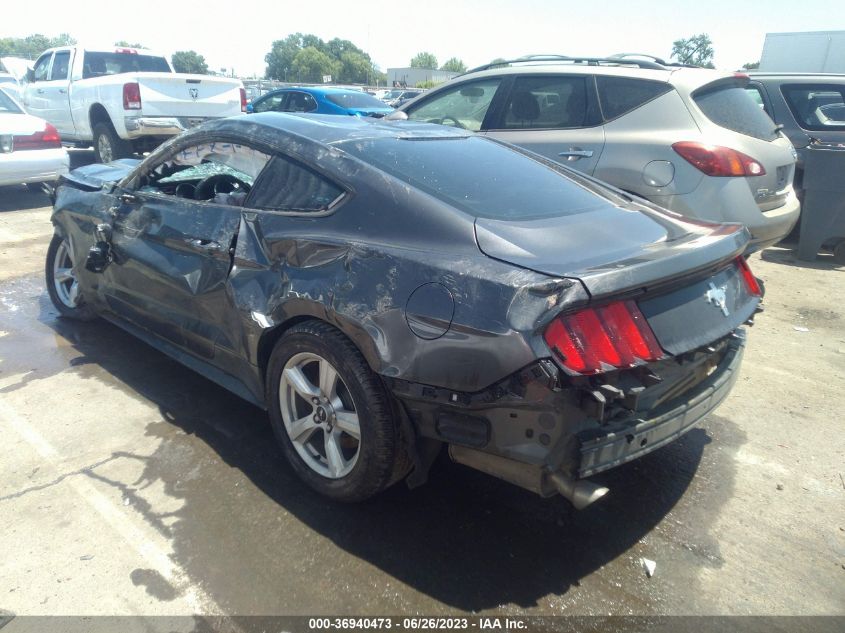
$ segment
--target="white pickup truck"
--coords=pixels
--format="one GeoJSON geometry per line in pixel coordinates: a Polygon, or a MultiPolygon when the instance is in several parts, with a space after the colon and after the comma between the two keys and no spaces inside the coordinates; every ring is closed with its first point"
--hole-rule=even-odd
{"type": "Polygon", "coordinates": [[[221,77],[175,73],[166,58],[144,49],[122,48],[103,50],[74,46],[49,49],[41,55],[28,73],[22,96],[23,104],[29,113],[47,120],[58,129],[63,142],[80,146],[93,145],[98,161],[107,162],[152,149],[165,140],[208,119],[235,115],[246,111],[246,96],[241,80],[221,77]]]}

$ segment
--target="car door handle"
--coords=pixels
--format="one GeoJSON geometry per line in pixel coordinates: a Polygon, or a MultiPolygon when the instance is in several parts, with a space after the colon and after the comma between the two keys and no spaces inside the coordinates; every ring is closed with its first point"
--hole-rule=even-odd
{"type": "Polygon", "coordinates": [[[61,94],[67,94],[67,89],[63,88],[61,88],[57,91],[61,94]]]}
{"type": "Polygon", "coordinates": [[[44,94],[45,92],[45,90],[40,88],[36,90],[37,94],[44,94]]]}
{"type": "Polygon", "coordinates": [[[572,148],[568,151],[559,153],[558,156],[563,157],[567,157],[568,160],[571,161],[577,160],[581,158],[589,158],[593,156],[594,152],[593,150],[587,150],[572,148]]]}
{"type": "Polygon", "coordinates": [[[188,241],[189,245],[193,247],[204,251],[211,252],[218,251],[222,249],[221,244],[215,241],[196,238],[198,239],[192,239],[188,241]]]}

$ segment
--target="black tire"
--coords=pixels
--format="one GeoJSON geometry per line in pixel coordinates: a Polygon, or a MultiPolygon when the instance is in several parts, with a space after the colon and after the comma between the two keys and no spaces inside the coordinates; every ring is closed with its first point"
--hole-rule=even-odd
{"type": "Polygon", "coordinates": [[[832,251],[834,258],[837,263],[845,265],[845,240],[841,240],[833,247],[832,251]]]}
{"type": "Polygon", "coordinates": [[[45,194],[44,187],[43,189],[44,183],[26,183],[26,187],[29,193],[38,194],[45,194]]]}
{"type": "Polygon", "coordinates": [[[55,278],[56,260],[59,256],[64,258],[60,252],[61,247],[65,243],[65,252],[72,258],[73,254],[63,237],[59,235],[54,235],[48,248],[45,266],[45,278],[48,294],[51,301],[62,317],[83,321],[88,321],[96,318],[96,314],[85,302],[83,297],[79,294],[76,305],[69,305],[59,294],[55,278]]]}
{"type": "Polygon", "coordinates": [[[102,122],[95,124],[93,130],[93,146],[97,163],[106,163],[123,158],[130,157],[133,153],[131,143],[120,138],[115,131],[112,125],[108,122],[102,122]],[[107,152],[111,153],[110,157],[107,152]]]}
{"type": "Polygon", "coordinates": [[[297,324],[283,334],[275,346],[270,358],[266,374],[266,395],[271,423],[276,437],[288,461],[298,476],[317,492],[338,501],[355,502],[364,500],[382,491],[408,474],[409,464],[390,399],[381,380],[370,368],[354,344],[337,329],[324,322],[314,320],[297,324]],[[285,365],[295,356],[303,353],[316,355],[328,361],[336,370],[353,401],[360,428],[357,458],[350,472],[339,478],[330,478],[315,471],[296,450],[285,426],[280,399],[280,385],[285,365]]]}

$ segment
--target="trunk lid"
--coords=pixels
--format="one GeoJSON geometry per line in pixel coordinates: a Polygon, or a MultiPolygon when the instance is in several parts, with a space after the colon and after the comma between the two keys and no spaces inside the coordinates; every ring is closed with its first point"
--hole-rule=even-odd
{"type": "Polygon", "coordinates": [[[240,92],[241,82],[233,79],[203,75],[156,73],[136,73],[132,77],[139,83],[143,116],[192,117],[222,117],[233,116],[241,113],[240,92]]]}
{"type": "Polygon", "coordinates": [[[530,220],[500,220],[480,217],[475,220],[476,237],[480,250],[488,256],[548,275],[579,278],[593,298],[645,288],[686,276],[729,260],[741,253],[748,239],[748,233],[741,224],[712,224],[687,220],[654,207],[633,203],[625,208],[608,203],[585,212],[561,217],[530,220]]]}

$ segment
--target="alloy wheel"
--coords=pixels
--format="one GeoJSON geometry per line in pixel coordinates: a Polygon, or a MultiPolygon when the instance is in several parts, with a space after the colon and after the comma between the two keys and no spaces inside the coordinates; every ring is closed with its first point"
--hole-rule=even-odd
{"type": "Polygon", "coordinates": [[[53,281],[56,293],[60,301],[67,307],[71,309],[76,308],[79,303],[79,286],[67,241],[63,240],[57,250],[53,262],[53,281]]]}

